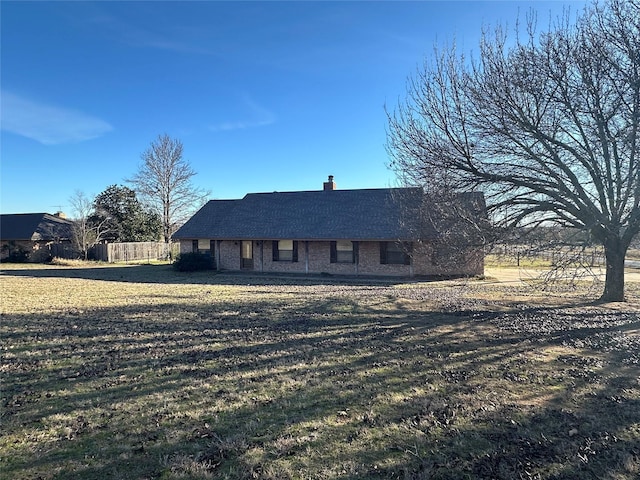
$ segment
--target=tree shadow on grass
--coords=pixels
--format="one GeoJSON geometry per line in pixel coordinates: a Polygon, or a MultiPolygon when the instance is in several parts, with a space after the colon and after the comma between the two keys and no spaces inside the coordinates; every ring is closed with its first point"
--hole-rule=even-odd
{"type": "Polygon", "coordinates": [[[640,471],[640,372],[633,356],[638,354],[631,332],[638,328],[638,320],[630,314],[597,310],[533,309],[502,313],[461,308],[450,313],[404,304],[383,289],[368,296],[357,289],[313,294],[295,304],[249,296],[224,302],[164,303],[93,309],[89,315],[66,313],[4,316],[2,329],[5,346],[3,362],[3,467],[9,478],[87,479],[120,478],[392,478],[565,479],[636,478],[640,471]]]}
{"type": "Polygon", "coordinates": [[[40,265],[36,268],[17,268],[16,264],[8,267],[3,264],[1,275],[40,278],[71,278],[115,282],[146,283],[165,283],[174,284],[197,283],[207,283],[215,277],[216,272],[211,271],[203,272],[183,273],[175,271],[170,265],[135,265],[108,264],[92,267],[71,267],[52,265],[40,265]]]}
{"type": "MultiPolygon", "coordinates": [[[[333,285],[368,286],[391,285],[418,281],[422,282],[452,279],[457,277],[430,276],[408,277],[354,275],[333,275],[314,273],[296,273],[225,271],[216,271],[212,270],[192,272],[178,272],[170,265],[124,264],[101,264],[94,267],[72,267],[53,265],[39,265],[33,268],[18,268],[18,264],[4,265],[0,274],[11,276],[42,278],[74,278],[94,280],[137,283],[190,284],[269,285],[333,285]]],[[[468,277],[458,277],[464,279],[468,277]]]]}

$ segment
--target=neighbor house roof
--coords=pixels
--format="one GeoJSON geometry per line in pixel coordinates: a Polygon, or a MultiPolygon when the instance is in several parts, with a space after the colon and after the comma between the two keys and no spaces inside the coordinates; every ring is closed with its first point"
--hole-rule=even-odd
{"type": "Polygon", "coordinates": [[[0,239],[4,241],[20,240],[29,241],[65,240],[71,238],[73,234],[72,226],[74,222],[58,216],[45,213],[26,213],[24,214],[4,214],[0,215],[0,239]]]}
{"type": "Polygon", "coordinates": [[[212,239],[259,239],[270,240],[285,239],[308,240],[416,240],[420,231],[420,237],[429,235],[429,226],[416,224],[424,217],[416,213],[422,208],[425,197],[422,188],[386,188],[380,189],[337,190],[260,193],[249,194],[239,200],[212,200],[206,204],[172,236],[177,239],[207,238],[212,239]]]}

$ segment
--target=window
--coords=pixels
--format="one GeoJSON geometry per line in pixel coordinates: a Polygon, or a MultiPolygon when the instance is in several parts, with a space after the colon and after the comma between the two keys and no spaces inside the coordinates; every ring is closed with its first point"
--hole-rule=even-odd
{"type": "Polygon", "coordinates": [[[211,254],[211,243],[209,239],[198,239],[198,252],[200,253],[207,254],[211,254]]]}
{"type": "Polygon", "coordinates": [[[411,244],[407,242],[380,242],[380,264],[399,264],[410,265],[410,260],[411,244]]]}
{"type": "Polygon", "coordinates": [[[212,254],[213,250],[213,245],[214,241],[207,239],[198,239],[192,241],[192,252],[196,253],[207,254],[212,254]]]}
{"type": "Polygon", "coordinates": [[[330,263],[355,263],[355,261],[357,246],[355,242],[349,241],[339,240],[341,241],[332,241],[330,245],[330,263]]]}
{"type": "Polygon", "coordinates": [[[277,241],[273,241],[272,249],[273,251],[273,261],[294,262],[298,262],[298,242],[291,240],[279,240],[277,241]]]}

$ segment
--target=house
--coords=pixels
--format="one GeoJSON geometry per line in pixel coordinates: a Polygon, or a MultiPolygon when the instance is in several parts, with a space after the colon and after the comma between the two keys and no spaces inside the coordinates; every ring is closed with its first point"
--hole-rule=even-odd
{"type": "MultiPolygon", "coordinates": [[[[174,234],[173,238],[179,240],[181,253],[198,252],[212,255],[217,270],[241,270],[263,272],[321,273],[351,275],[427,276],[432,275],[471,276],[484,274],[484,257],[482,245],[465,246],[453,262],[442,261],[437,254],[443,250],[431,214],[425,214],[425,196],[421,188],[393,188],[338,190],[331,175],[322,190],[247,194],[242,200],[210,200],[174,234]]],[[[484,197],[480,193],[467,195],[462,202],[484,214],[484,197]]]]}
{"type": "Polygon", "coordinates": [[[72,250],[73,222],[65,218],[63,213],[59,212],[53,215],[46,213],[5,214],[0,215],[0,259],[17,259],[37,262],[46,260],[52,256],[63,256],[61,253],[72,250]]]}

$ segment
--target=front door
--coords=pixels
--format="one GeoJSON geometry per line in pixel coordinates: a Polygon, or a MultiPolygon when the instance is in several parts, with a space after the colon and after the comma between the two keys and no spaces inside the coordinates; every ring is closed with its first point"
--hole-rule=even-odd
{"type": "Polygon", "coordinates": [[[241,241],[241,269],[253,269],[253,245],[252,241],[241,241]]]}

